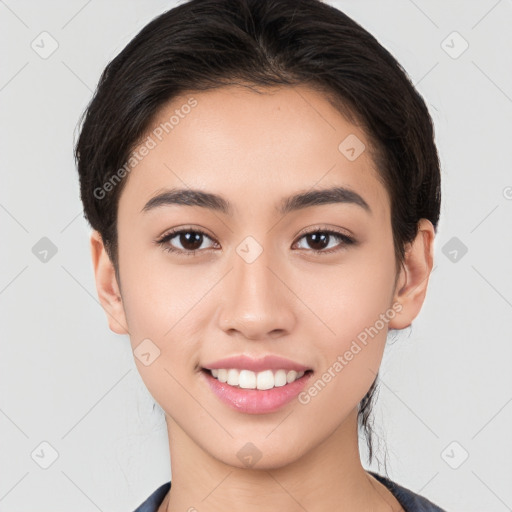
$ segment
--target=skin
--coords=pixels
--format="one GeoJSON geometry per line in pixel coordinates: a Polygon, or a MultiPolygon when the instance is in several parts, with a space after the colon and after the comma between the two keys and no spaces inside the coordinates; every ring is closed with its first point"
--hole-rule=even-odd
{"type": "MultiPolygon", "coordinates": [[[[391,493],[362,468],[357,433],[357,405],[369,389],[381,364],[388,329],[407,328],[422,308],[433,263],[434,227],[422,218],[415,241],[407,246],[405,266],[396,275],[388,193],[382,184],[368,150],[351,162],[338,149],[339,143],[353,133],[369,148],[369,142],[363,130],[348,122],[321,94],[304,86],[267,89],[263,95],[236,85],[193,94],[198,104],[129,174],[118,205],[119,283],[98,232],[92,231],[91,250],[98,294],[113,332],[130,335],[132,350],[148,337],[160,350],[160,356],[147,366],[135,358],[139,373],[154,398],[165,411],[172,462],[172,488],[159,510],[251,511],[403,510],[391,493]],[[258,415],[240,413],[223,404],[208,388],[199,367],[223,357],[241,353],[256,357],[271,353],[283,356],[314,369],[313,382],[348,350],[354,338],[398,302],[402,309],[307,405],[294,400],[276,412],[258,415]],[[344,203],[317,205],[281,216],[274,207],[286,195],[335,185],[347,187],[361,195],[371,208],[371,214],[355,204],[344,203]],[[167,187],[195,188],[222,195],[233,204],[233,216],[196,206],[168,205],[141,213],[146,202],[167,187]],[[153,242],[171,228],[197,228],[207,233],[194,257],[167,252],[153,242]],[[334,229],[353,236],[358,243],[350,246],[331,236],[328,249],[338,247],[337,253],[313,254],[314,245],[302,233],[310,232],[334,229]],[[258,241],[264,252],[250,265],[235,250],[249,235],[258,241]],[[249,441],[263,454],[255,465],[247,468],[236,454],[249,441]]],[[[152,125],[165,121],[191,96],[186,94],[162,108],[152,125]]],[[[167,243],[182,251],[193,246],[177,236],[167,243]]]]}

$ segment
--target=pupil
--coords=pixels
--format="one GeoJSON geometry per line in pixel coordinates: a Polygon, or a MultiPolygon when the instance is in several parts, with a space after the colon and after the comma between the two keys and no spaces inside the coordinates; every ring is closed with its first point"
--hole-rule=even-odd
{"type": "Polygon", "coordinates": [[[192,251],[197,249],[201,246],[202,238],[202,234],[188,232],[181,234],[180,238],[180,242],[184,248],[192,251]],[[191,244],[194,247],[190,247],[191,244]]]}
{"type": "Polygon", "coordinates": [[[319,250],[324,248],[327,247],[328,243],[327,241],[329,237],[329,235],[324,233],[314,233],[309,235],[308,235],[312,243],[310,243],[310,247],[311,245],[313,249],[319,250]],[[319,238],[321,240],[320,245],[319,247],[315,247],[315,243],[318,244],[318,243],[319,238]]]}

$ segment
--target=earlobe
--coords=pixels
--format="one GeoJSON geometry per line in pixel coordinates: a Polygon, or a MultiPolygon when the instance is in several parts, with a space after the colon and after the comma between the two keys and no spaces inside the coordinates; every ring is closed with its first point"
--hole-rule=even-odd
{"type": "Polygon", "coordinates": [[[433,255],[435,230],[431,222],[427,219],[419,219],[417,236],[406,249],[405,257],[396,286],[393,302],[401,304],[401,311],[389,323],[389,328],[398,330],[409,327],[420,311],[426,295],[428,283],[433,264],[433,255]]]}
{"type": "Polygon", "coordinates": [[[102,240],[101,236],[98,231],[93,230],[90,239],[91,256],[93,265],[97,292],[99,300],[106,314],[110,329],[117,334],[129,334],[121,294],[115,273],[115,269],[109,257],[102,240]]]}

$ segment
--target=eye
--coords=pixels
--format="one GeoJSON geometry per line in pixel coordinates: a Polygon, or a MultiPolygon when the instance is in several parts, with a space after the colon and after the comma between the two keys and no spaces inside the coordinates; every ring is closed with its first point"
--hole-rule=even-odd
{"type": "Polygon", "coordinates": [[[188,256],[194,256],[199,250],[203,244],[205,239],[214,240],[201,230],[185,228],[168,232],[155,242],[160,245],[161,245],[164,250],[168,252],[179,253],[188,256]],[[176,239],[175,244],[179,244],[181,247],[176,248],[171,243],[172,239],[176,239]]]}
{"type": "MultiPolygon", "coordinates": [[[[212,245],[206,249],[218,247],[218,243],[203,231],[198,229],[184,228],[168,232],[155,242],[166,251],[181,254],[187,256],[193,256],[200,251],[205,239],[212,241],[212,245]],[[177,248],[174,244],[181,246],[177,248]],[[173,243],[170,242],[176,239],[173,243]]],[[[298,241],[305,240],[312,248],[311,250],[316,254],[327,254],[336,252],[342,250],[345,246],[355,244],[356,241],[343,233],[331,230],[317,230],[303,234],[298,241]],[[338,243],[333,246],[330,242],[338,240],[338,243]]]]}
{"type": "Polygon", "coordinates": [[[331,230],[315,230],[304,234],[300,237],[299,241],[303,239],[312,247],[312,251],[317,254],[324,253],[333,253],[342,250],[344,246],[351,245],[356,243],[354,239],[343,233],[331,230]],[[331,245],[331,241],[338,240],[338,244],[331,245]]]}

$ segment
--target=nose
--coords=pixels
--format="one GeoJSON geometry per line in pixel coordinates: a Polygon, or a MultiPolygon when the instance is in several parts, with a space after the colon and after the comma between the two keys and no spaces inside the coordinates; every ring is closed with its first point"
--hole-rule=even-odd
{"type": "Polygon", "coordinates": [[[252,261],[242,251],[233,253],[233,268],[226,277],[222,287],[218,318],[219,327],[229,335],[254,340],[272,339],[283,336],[291,332],[296,321],[294,297],[286,283],[286,278],[282,271],[283,265],[279,265],[276,258],[272,258],[269,251],[264,250],[252,261]]]}

